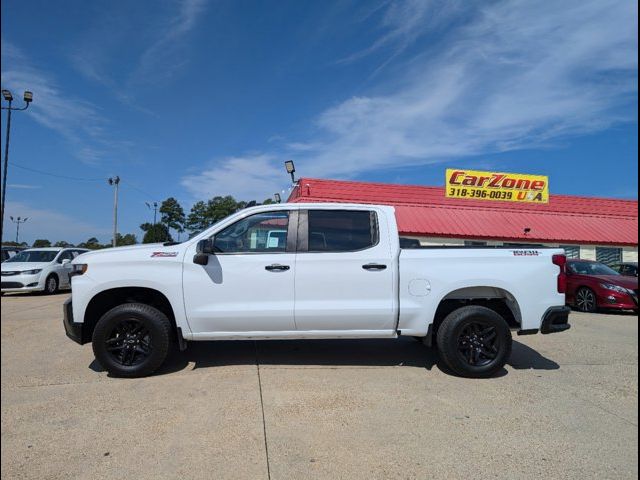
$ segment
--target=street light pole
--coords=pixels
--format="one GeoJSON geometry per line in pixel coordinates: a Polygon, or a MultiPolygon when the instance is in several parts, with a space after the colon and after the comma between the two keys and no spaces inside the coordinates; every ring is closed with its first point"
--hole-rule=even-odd
{"type": "Polygon", "coordinates": [[[33,99],[33,93],[25,90],[23,98],[25,106],[21,108],[12,107],[13,96],[9,90],[2,90],[2,96],[8,103],[8,107],[1,107],[2,110],[7,110],[7,121],[6,134],[3,171],[2,176],[2,190],[0,210],[0,244],[2,243],[6,193],[7,172],[8,166],[9,145],[10,135],[11,113],[15,110],[19,111],[26,110],[33,99]]]}
{"type": "Polygon", "coordinates": [[[114,193],[114,216],[113,235],[112,246],[116,248],[117,240],[117,219],[118,197],[118,191],[120,180],[119,175],[114,177],[108,179],[109,185],[115,186],[114,193]]]}
{"type": "Polygon", "coordinates": [[[11,222],[12,220],[15,224],[16,222],[16,239],[15,241],[18,246],[19,242],[19,228],[21,223],[25,223],[28,219],[28,217],[22,218],[18,216],[15,220],[13,216],[10,216],[11,222]]]}

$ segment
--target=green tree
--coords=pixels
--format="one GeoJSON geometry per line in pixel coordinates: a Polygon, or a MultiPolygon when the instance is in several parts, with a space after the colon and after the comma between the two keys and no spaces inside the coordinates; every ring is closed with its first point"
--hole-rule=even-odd
{"type": "Polygon", "coordinates": [[[116,246],[124,246],[133,245],[137,244],[137,239],[135,235],[133,234],[129,234],[121,235],[119,232],[116,237],[116,246]]]}
{"type": "Polygon", "coordinates": [[[210,225],[207,212],[207,204],[203,201],[198,201],[192,206],[189,214],[185,222],[185,228],[191,232],[198,232],[203,230],[210,225]]]}
{"type": "Polygon", "coordinates": [[[14,241],[4,241],[2,244],[2,246],[20,246],[22,245],[14,241]]]}
{"type": "Polygon", "coordinates": [[[105,246],[99,243],[98,239],[94,237],[91,237],[85,242],[78,244],[78,247],[90,249],[94,250],[97,249],[105,248],[105,246]]]}
{"type": "Polygon", "coordinates": [[[159,223],[154,224],[147,222],[140,225],[141,230],[145,232],[142,242],[143,243],[173,242],[173,239],[170,234],[169,230],[165,224],[159,223]]]}
{"type": "Polygon", "coordinates": [[[171,197],[162,202],[159,210],[161,214],[161,222],[169,228],[167,229],[172,229],[179,233],[184,232],[184,227],[186,219],[184,210],[176,199],[171,197]]]}
{"type": "Polygon", "coordinates": [[[207,202],[207,211],[210,222],[209,225],[210,225],[230,215],[243,208],[247,204],[244,202],[237,202],[232,196],[228,195],[224,197],[218,196],[211,199],[207,202]]]}
{"type": "Polygon", "coordinates": [[[243,201],[239,202],[235,200],[232,196],[216,196],[206,202],[202,201],[197,202],[193,205],[185,223],[186,229],[193,233],[201,231],[218,221],[247,206],[249,204],[243,201]]]}
{"type": "Polygon", "coordinates": [[[73,247],[73,244],[70,243],[65,241],[56,241],[53,246],[56,247],[63,247],[61,248],[73,247]]]}
{"type": "Polygon", "coordinates": [[[51,247],[51,243],[49,240],[45,239],[36,239],[33,244],[33,248],[38,248],[51,247]]]}
{"type": "Polygon", "coordinates": [[[268,205],[276,203],[272,198],[266,198],[262,203],[262,205],[268,205]]]}

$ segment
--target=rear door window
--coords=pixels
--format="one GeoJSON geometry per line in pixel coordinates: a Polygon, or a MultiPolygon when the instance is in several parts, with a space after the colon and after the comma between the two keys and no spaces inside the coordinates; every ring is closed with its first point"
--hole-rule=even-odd
{"type": "Polygon", "coordinates": [[[308,210],[308,252],[346,252],[362,250],[372,247],[378,243],[378,234],[377,217],[375,212],[363,210],[308,210]]]}

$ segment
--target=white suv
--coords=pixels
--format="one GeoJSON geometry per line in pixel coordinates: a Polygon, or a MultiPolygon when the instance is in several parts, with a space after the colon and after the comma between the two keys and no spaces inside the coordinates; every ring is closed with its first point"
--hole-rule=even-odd
{"type": "Polygon", "coordinates": [[[70,288],[69,272],[71,271],[71,260],[89,250],[80,248],[35,248],[22,251],[1,264],[1,293],[20,292],[43,291],[49,294],[54,293],[63,288],[70,288]]]}

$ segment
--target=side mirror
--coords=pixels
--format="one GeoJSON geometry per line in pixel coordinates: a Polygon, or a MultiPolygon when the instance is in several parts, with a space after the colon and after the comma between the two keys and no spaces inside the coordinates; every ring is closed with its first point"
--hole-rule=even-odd
{"type": "Polygon", "coordinates": [[[64,259],[61,261],[61,265],[63,266],[67,266],[66,265],[70,264],[71,260],[69,259],[64,259]]]}
{"type": "Polygon", "coordinates": [[[197,244],[196,250],[198,254],[205,254],[209,255],[214,253],[214,241],[213,237],[208,239],[200,240],[197,244]]]}
{"type": "Polygon", "coordinates": [[[193,263],[200,265],[208,265],[209,255],[214,253],[214,238],[210,238],[198,241],[196,248],[196,253],[193,258],[193,263]]]}

